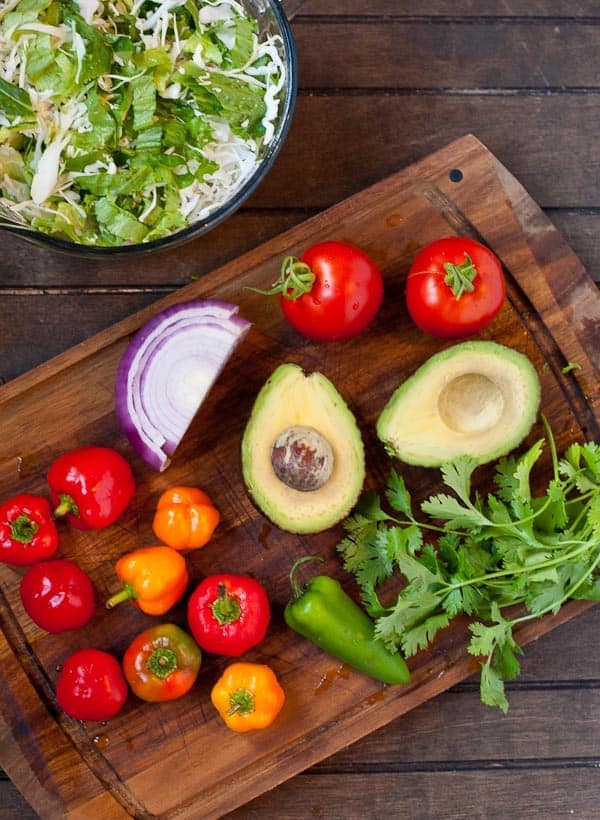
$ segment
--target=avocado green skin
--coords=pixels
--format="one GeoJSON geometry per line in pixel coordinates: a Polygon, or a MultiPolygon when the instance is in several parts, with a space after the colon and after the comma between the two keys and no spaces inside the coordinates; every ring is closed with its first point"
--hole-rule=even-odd
{"type": "Polygon", "coordinates": [[[386,648],[383,642],[375,637],[373,623],[363,610],[345,593],[338,581],[328,576],[314,576],[304,588],[300,596],[290,599],[284,611],[284,619],[289,627],[321,648],[332,656],[373,678],[388,684],[407,684],[410,680],[410,672],[401,654],[392,654],[386,648]]]}
{"type": "Polygon", "coordinates": [[[260,510],[277,526],[285,531],[302,534],[317,533],[332,527],[348,515],[358,500],[365,478],[365,465],[364,446],[359,428],[352,413],[331,381],[321,373],[313,373],[321,388],[329,394],[351,437],[344,442],[344,447],[353,447],[357,455],[357,467],[353,474],[348,476],[349,485],[344,496],[335,507],[331,507],[321,515],[313,517],[305,517],[301,522],[290,518],[286,509],[279,509],[270,497],[265,483],[254,468],[251,454],[252,444],[256,437],[261,435],[264,406],[268,398],[290,374],[302,372],[302,368],[294,363],[284,363],[277,367],[258,393],[248,422],[243,435],[241,447],[241,459],[243,479],[249,493],[260,510]]]}
{"type": "Polygon", "coordinates": [[[518,366],[529,388],[530,396],[529,404],[522,418],[514,420],[514,424],[498,447],[478,453],[468,453],[477,464],[483,464],[503,456],[519,445],[532,428],[538,414],[541,398],[541,389],[538,376],[530,360],[523,354],[509,347],[494,342],[477,340],[460,343],[452,346],[433,355],[396,389],[386,404],[377,421],[376,432],[388,455],[399,458],[406,463],[426,467],[441,467],[446,460],[433,453],[429,456],[424,453],[416,457],[409,453],[397,451],[390,438],[389,429],[394,420],[397,405],[405,394],[410,391],[419,389],[419,384],[447,361],[474,351],[481,351],[497,358],[511,361],[518,366]]]}

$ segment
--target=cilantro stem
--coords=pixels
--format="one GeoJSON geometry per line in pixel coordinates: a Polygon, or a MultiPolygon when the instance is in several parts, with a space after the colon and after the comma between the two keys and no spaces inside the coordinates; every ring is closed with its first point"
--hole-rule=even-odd
{"type": "MultiPolygon", "coordinates": [[[[589,505],[584,506],[576,517],[572,525],[571,526],[571,530],[574,531],[577,527],[582,518],[584,518],[587,514],[589,505]]],[[[579,501],[589,495],[590,497],[596,493],[597,491],[592,490],[584,496],[573,500],[575,501],[579,501]]]]}
{"type": "Polygon", "coordinates": [[[555,440],[549,423],[545,415],[542,412],[541,418],[546,434],[551,454],[553,469],[553,474],[555,479],[559,479],[559,468],[555,440]]]}
{"type": "Polygon", "coordinates": [[[588,580],[595,570],[600,564],[600,551],[588,569],[577,582],[574,583],[564,594],[562,598],[548,605],[538,612],[522,616],[509,622],[512,626],[529,620],[536,619],[552,611],[558,612],[560,608],[568,599],[573,597],[574,593],[588,580]]]}
{"type": "MultiPolygon", "coordinates": [[[[570,553],[562,554],[558,557],[544,561],[528,565],[522,573],[530,573],[540,569],[545,569],[557,565],[565,563],[573,558],[590,549],[593,545],[588,541],[583,542],[575,541],[573,542],[565,542],[566,544],[573,543],[578,543],[582,544],[579,548],[570,553]]],[[[517,574],[516,569],[510,569],[500,570],[463,581],[458,583],[446,584],[449,593],[454,590],[487,582],[492,579],[517,574]]]]}
{"type": "Polygon", "coordinates": [[[415,518],[397,519],[389,515],[386,520],[400,526],[410,527],[411,526],[416,526],[422,529],[445,534],[447,532],[447,528],[430,524],[416,520],[415,518]]]}

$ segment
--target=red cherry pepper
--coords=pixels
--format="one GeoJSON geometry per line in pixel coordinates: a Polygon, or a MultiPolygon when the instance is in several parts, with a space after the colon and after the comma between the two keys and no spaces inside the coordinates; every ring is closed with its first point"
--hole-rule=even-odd
{"type": "Polygon", "coordinates": [[[75,563],[67,559],[55,559],[47,561],[43,561],[30,568],[21,580],[20,587],[20,594],[24,609],[32,620],[43,629],[54,634],[82,627],[89,622],[94,612],[95,604],[94,587],[88,575],[75,563]]]}
{"type": "Polygon", "coordinates": [[[254,579],[242,575],[220,574],[207,577],[196,587],[188,602],[188,622],[194,638],[201,648],[211,653],[229,656],[238,656],[260,643],[264,639],[270,619],[270,606],[265,589],[254,579]]]}
{"type": "Polygon", "coordinates": [[[56,688],[56,695],[61,708],[70,716],[81,721],[103,721],[115,716],[122,708],[127,698],[128,687],[122,672],[120,663],[113,655],[95,648],[84,648],[69,656],[62,666],[56,688]]]}
{"type": "Polygon", "coordinates": [[[23,493],[13,497],[0,506],[0,561],[17,566],[29,566],[53,555],[58,547],[58,534],[52,516],[52,510],[47,500],[40,496],[23,493]]]}
{"type": "Polygon", "coordinates": [[[88,446],[73,450],[60,456],[50,467],[47,477],[50,488],[52,501],[56,506],[54,513],[58,516],[66,515],[68,519],[76,528],[84,530],[98,530],[109,526],[119,518],[128,505],[135,491],[135,481],[129,464],[121,454],[111,448],[88,446]]]}

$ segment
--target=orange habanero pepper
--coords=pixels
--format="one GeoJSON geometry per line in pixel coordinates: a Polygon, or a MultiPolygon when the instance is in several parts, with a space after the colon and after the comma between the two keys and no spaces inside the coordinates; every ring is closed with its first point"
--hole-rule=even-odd
{"type": "Polygon", "coordinates": [[[153,521],[153,530],[157,538],[177,550],[197,549],[206,545],[220,521],[220,515],[208,495],[201,490],[193,487],[175,486],[163,493],[158,500],[157,508],[153,521]]]}
{"type": "Polygon", "coordinates": [[[180,553],[167,546],[160,545],[140,548],[122,556],[115,565],[116,574],[124,584],[123,588],[106,602],[106,607],[111,608],[126,600],[133,600],[142,611],[150,615],[160,615],[165,613],[181,598],[187,587],[189,581],[185,559],[180,553]]]}
{"type": "Polygon", "coordinates": [[[264,664],[245,662],[236,662],[228,666],[211,691],[211,700],[226,725],[235,732],[242,732],[266,728],[274,721],[284,704],[285,694],[271,668],[264,664]]]}

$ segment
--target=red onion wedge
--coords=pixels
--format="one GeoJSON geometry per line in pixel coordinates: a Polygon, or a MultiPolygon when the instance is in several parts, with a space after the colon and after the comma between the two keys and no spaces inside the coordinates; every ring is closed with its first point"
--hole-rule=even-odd
{"type": "Polygon", "coordinates": [[[238,344],[249,330],[251,323],[237,315],[238,306],[214,300],[198,300],[177,304],[161,312],[138,331],[127,348],[117,368],[115,395],[117,416],[123,431],[136,453],[149,465],[160,472],[166,469],[174,452],[208,393],[238,344]]]}

